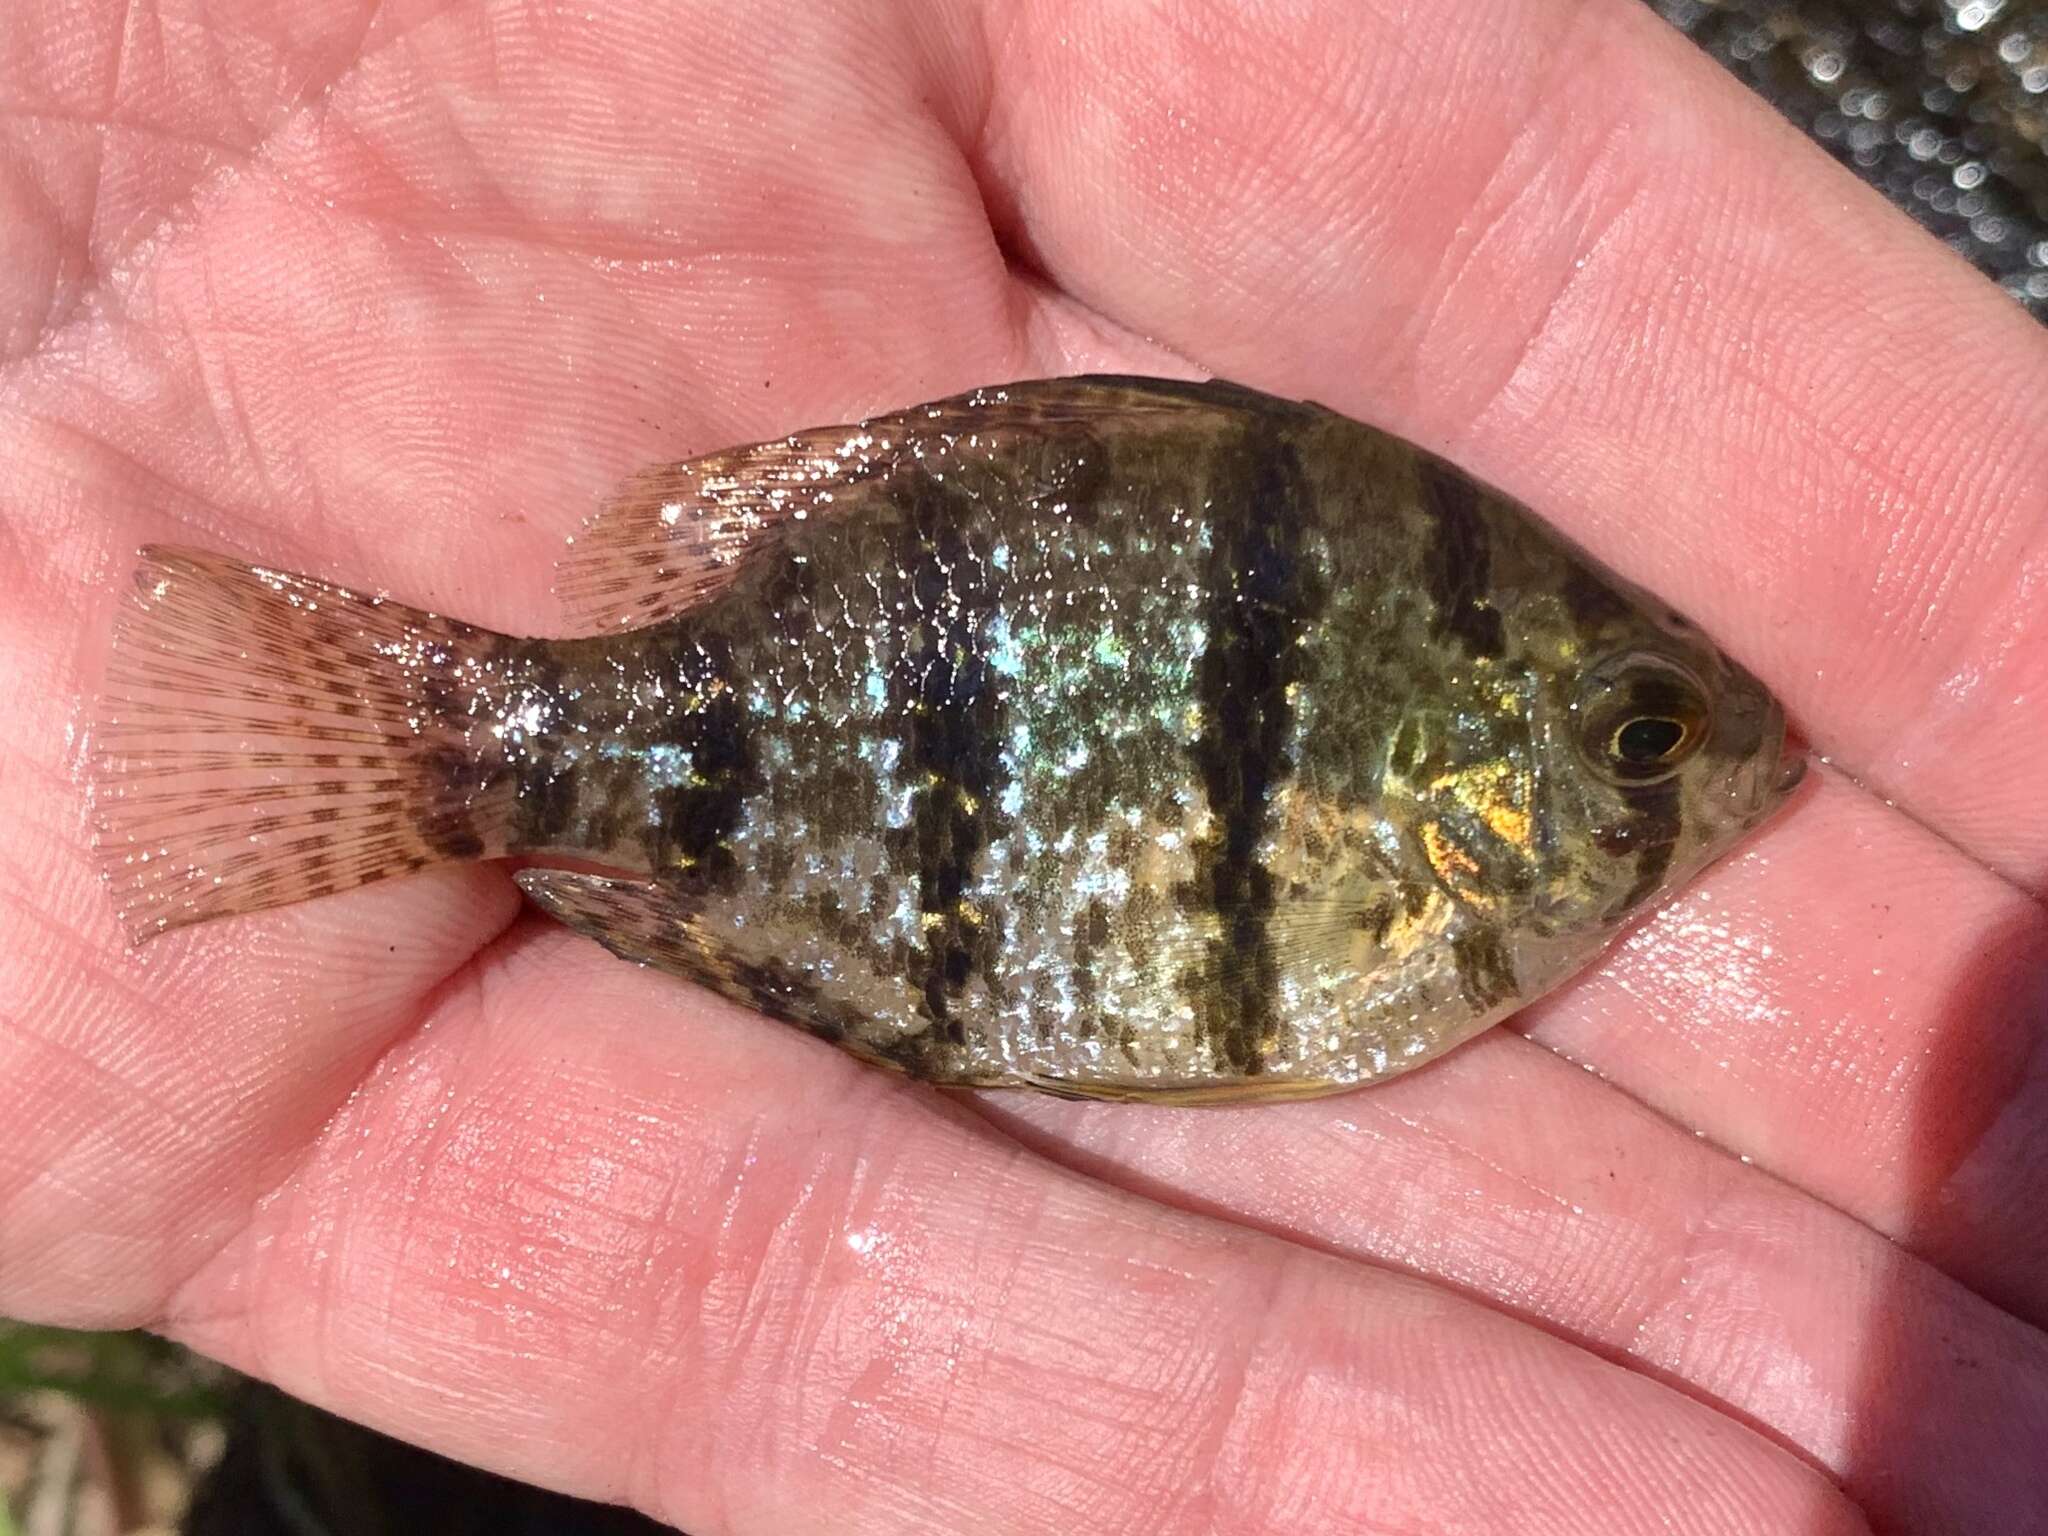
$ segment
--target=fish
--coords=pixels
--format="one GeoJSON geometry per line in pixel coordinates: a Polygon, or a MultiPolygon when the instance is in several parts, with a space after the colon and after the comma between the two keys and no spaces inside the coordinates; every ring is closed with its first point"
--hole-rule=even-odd
{"type": "Polygon", "coordinates": [[[1623,930],[1787,802],[1805,761],[1777,700],[1690,621],[1449,461],[1327,408],[1230,384],[1102,375],[1027,381],[640,471],[575,536],[557,574],[567,636],[510,636],[312,578],[189,548],[147,547],[119,615],[101,707],[93,798],[102,871],[134,943],[190,923],[281,906],[451,862],[514,858],[526,897],[576,934],[913,1078],[951,1087],[1025,1087],[1069,1097],[1183,1103],[1309,1097],[1388,1079],[1444,1054],[1580,971],[1623,930]]]}

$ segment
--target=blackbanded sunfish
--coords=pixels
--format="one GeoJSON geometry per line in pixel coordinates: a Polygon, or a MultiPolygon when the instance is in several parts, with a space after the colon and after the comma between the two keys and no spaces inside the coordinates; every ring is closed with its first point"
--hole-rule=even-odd
{"type": "Polygon", "coordinates": [[[119,623],[102,719],[96,801],[105,869],[135,933],[298,901],[446,861],[527,856],[517,881],[544,910],[623,956],[670,971],[920,1079],[1106,1097],[1187,1100],[1330,1092],[1410,1069],[1485,1028],[1587,964],[1622,926],[1784,802],[1801,762],[1768,691],[1663,602],[1611,574],[1520,506],[1417,447],[1328,411],[1224,384],[1100,377],[1023,383],[644,471],[573,542],[560,587],[581,639],[516,638],[217,554],[150,548],[119,623]]]}

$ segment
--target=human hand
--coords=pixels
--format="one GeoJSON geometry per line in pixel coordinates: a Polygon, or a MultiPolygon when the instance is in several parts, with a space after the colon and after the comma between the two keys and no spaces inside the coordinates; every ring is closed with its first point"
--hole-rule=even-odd
{"type": "Polygon", "coordinates": [[[134,8],[53,4],[0,22],[0,345],[0,783],[0,1312],[87,1326],[150,1325],[353,1417],[526,1479],[633,1504],[697,1532],[1285,1530],[2015,1532],[2048,1522],[2048,1229],[2034,1212],[2048,1150],[2048,813],[2037,794],[2048,736],[2048,342],[2019,312],[1624,0],[1446,8],[1323,4],[1291,19],[1218,0],[1150,11],[1077,2],[619,7],[352,4],[134,8]],[[127,949],[93,871],[83,785],[96,666],[135,545],[172,538],[310,571],[506,629],[546,630],[559,541],[633,467],[992,382],[1089,368],[1220,373],[1402,430],[1517,495],[1690,613],[1775,686],[1838,772],[1551,1002],[1424,1071],[1381,1088],[1311,1103],[1190,1111],[935,1095],[616,960],[528,915],[499,869],[444,870],[127,949]]]}

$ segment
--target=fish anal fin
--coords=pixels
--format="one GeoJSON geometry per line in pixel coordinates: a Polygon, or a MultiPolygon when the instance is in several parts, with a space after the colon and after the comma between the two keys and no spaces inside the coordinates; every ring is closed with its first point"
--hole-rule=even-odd
{"type": "Polygon", "coordinates": [[[557,587],[569,624],[581,634],[652,625],[701,605],[727,587],[750,559],[811,519],[848,513],[871,496],[896,494],[906,478],[1032,474],[1010,461],[1009,451],[1024,443],[1086,445],[1098,432],[1146,432],[1186,424],[1195,416],[1225,417],[1262,409],[1292,409],[1229,385],[1094,376],[1040,380],[977,391],[856,423],[810,429],[784,438],[649,467],[632,476],[576,536],[559,569],[557,587]]]}
{"type": "Polygon", "coordinates": [[[580,935],[594,940],[621,958],[724,990],[718,983],[716,956],[693,921],[690,910],[683,898],[657,884],[539,867],[518,872],[516,883],[544,911],[580,935]]]}
{"type": "Polygon", "coordinates": [[[697,922],[688,895],[651,883],[538,867],[519,872],[516,883],[549,915],[618,957],[698,984],[730,1000],[820,1037],[877,1064],[899,1066],[876,1054],[864,1037],[853,1011],[822,996],[800,973],[772,958],[762,959],[739,953],[697,922]]]}

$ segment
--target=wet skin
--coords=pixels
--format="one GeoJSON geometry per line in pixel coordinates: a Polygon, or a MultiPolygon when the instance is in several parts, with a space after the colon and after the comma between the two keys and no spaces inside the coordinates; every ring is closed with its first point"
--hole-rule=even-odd
{"type": "Polygon", "coordinates": [[[348,8],[148,33],[88,7],[68,45],[0,54],[10,99],[48,113],[4,138],[24,212],[0,221],[7,369],[0,377],[0,783],[0,1124],[0,1311],[60,1321],[158,1326],[356,1416],[527,1477],[640,1505],[695,1530],[1322,1530],[1349,1522],[1503,1530],[2004,1531],[2043,1523],[2042,973],[2042,509],[2048,502],[2048,351],[2024,316],[1637,13],[1531,3],[1488,11],[1484,38],[1453,16],[1334,6],[1289,35],[1265,12],[1205,7],[1183,27],[1098,7],[819,12],[802,35],[763,10],[379,13],[366,45],[348,8]],[[82,704],[131,551],[151,539],[229,548],[514,630],[548,632],[559,541],[632,466],[1000,379],[1090,369],[1166,372],[1218,373],[1371,417],[1472,467],[1692,616],[1768,684],[1832,762],[1783,817],[1538,1014],[1380,1090],[1307,1104],[1189,1112],[1009,1099],[984,1111],[878,1074],[529,919],[500,871],[441,871],[128,951],[84,847],[82,704]]]}

